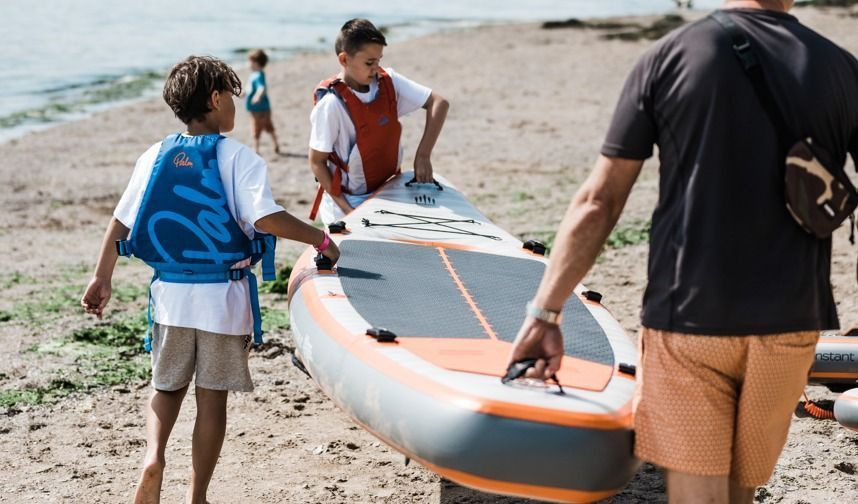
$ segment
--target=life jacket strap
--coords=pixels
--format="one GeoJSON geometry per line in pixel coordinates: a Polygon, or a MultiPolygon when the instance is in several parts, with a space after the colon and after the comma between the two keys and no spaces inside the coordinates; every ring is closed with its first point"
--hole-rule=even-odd
{"type": "Polygon", "coordinates": [[[261,345],[263,341],[262,319],[258,296],[257,278],[248,267],[247,272],[247,276],[250,296],[250,300],[253,320],[253,325],[254,345],[261,345]]]}
{"type": "Polygon", "coordinates": [[[276,236],[267,234],[253,240],[255,245],[258,241],[262,257],[261,258],[261,268],[263,281],[272,281],[276,279],[276,271],[274,262],[276,246],[276,236]]]}
{"type": "Polygon", "coordinates": [[[153,325],[153,321],[151,311],[152,303],[151,286],[158,276],[156,271],[150,281],[148,292],[147,312],[147,328],[144,337],[143,345],[146,352],[151,354],[152,346],[152,337],[151,332],[153,325]]]}
{"type": "Polygon", "coordinates": [[[155,271],[155,279],[172,283],[223,283],[229,281],[237,281],[245,278],[250,270],[250,268],[245,268],[241,269],[231,269],[226,271],[201,273],[193,271],[189,269],[181,272],[174,272],[159,270],[155,271]]]}
{"type": "Polygon", "coordinates": [[[117,240],[116,239],[115,244],[116,250],[119,256],[130,257],[133,252],[131,245],[127,239],[117,240]]]}

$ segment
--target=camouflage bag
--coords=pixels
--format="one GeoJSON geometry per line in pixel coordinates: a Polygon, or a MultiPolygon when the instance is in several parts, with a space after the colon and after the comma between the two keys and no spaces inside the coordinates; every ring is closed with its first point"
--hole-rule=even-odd
{"type": "MultiPolygon", "coordinates": [[[[785,119],[766,83],[761,66],[744,31],[736,25],[725,11],[717,10],[710,15],[730,36],[733,50],[748,77],[761,104],[777,130],[780,147],[786,152],[785,183],[786,206],[795,221],[807,232],[821,239],[825,239],[849,217],[854,227],[854,211],[858,205],[858,194],[841,167],[832,167],[831,159],[822,147],[813,143],[810,137],[796,141],[802,135],[796,135],[785,119]]],[[[850,241],[854,241],[854,236],[850,236],[850,241]]]]}
{"type": "Polygon", "coordinates": [[[821,149],[813,144],[810,138],[794,143],[786,156],[785,188],[787,209],[798,224],[806,231],[821,239],[828,238],[835,229],[848,218],[853,218],[853,213],[858,205],[858,194],[842,170],[830,170],[817,154],[821,149]]]}

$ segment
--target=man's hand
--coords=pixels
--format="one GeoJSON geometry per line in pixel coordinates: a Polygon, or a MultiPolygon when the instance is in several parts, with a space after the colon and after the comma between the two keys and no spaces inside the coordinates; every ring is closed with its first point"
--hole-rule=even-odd
{"type": "Polygon", "coordinates": [[[108,279],[104,279],[97,277],[93,277],[89,283],[85,292],[81,300],[81,304],[85,311],[90,314],[96,315],[98,319],[102,318],[103,312],[111,296],[112,290],[111,281],[108,279]]]}
{"type": "Polygon", "coordinates": [[[518,333],[511,352],[508,364],[530,358],[538,359],[536,364],[525,373],[525,377],[546,380],[556,373],[560,368],[564,353],[563,344],[563,338],[560,328],[556,325],[537,320],[532,317],[526,317],[518,333]]]}
{"type": "Polygon", "coordinates": [[[419,155],[415,157],[414,164],[414,174],[418,183],[432,183],[433,179],[433,169],[430,158],[429,156],[421,156],[419,155]]]}

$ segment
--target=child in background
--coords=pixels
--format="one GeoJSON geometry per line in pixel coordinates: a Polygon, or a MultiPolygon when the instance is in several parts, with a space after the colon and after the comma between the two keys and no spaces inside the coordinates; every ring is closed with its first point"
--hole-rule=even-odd
{"type": "Polygon", "coordinates": [[[104,237],[95,272],[80,302],[87,313],[101,317],[111,295],[111,281],[118,254],[135,254],[157,271],[149,289],[152,317],[152,395],[147,407],[146,452],[135,498],[137,504],[159,502],[165,464],[165,448],[192,378],[195,382],[197,412],[192,443],[192,469],[185,503],[203,504],[225,437],[228,391],[253,391],[248,365],[251,334],[256,332],[259,321],[255,292],[256,281],[249,266],[261,255],[264,275],[273,272],[274,239],[265,233],[314,245],[335,263],[340,251],[327,234],[291,216],[272,198],[265,161],[246,146],[221,134],[233,130],[235,111],[234,97],[241,93],[241,83],[231,67],[212,57],[191,57],[173,67],[165,83],[163,98],[188,129],[153,145],[138,160],[130,181],[115,210],[104,237]]]}
{"type": "Polygon", "coordinates": [[[251,129],[254,142],[254,148],[258,154],[260,150],[260,137],[263,131],[269,132],[274,143],[274,150],[278,155],[280,151],[271,116],[271,108],[267,90],[264,69],[268,61],[268,56],[262,49],[255,49],[248,54],[249,64],[252,72],[249,78],[250,88],[247,93],[246,106],[251,115],[251,129]]]}

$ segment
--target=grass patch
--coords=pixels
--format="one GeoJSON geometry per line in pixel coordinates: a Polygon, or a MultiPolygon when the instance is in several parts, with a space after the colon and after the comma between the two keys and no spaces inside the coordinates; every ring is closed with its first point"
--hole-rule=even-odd
{"type": "Polygon", "coordinates": [[[606,247],[610,249],[616,249],[648,242],[651,224],[649,220],[643,221],[637,220],[631,222],[616,226],[609,236],[606,242],[606,247]]]}
{"type": "Polygon", "coordinates": [[[260,292],[264,293],[287,294],[288,290],[288,283],[292,270],[292,265],[286,265],[277,271],[275,281],[261,282],[258,288],[260,292]]]}
{"type": "Polygon", "coordinates": [[[288,311],[279,309],[262,306],[260,309],[262,317],[262,326],[264,332],[273,332],[283,330],[288,330],[290,327],[290,317],[288,311]]]}
{"type": "Polygon", "coordinates": [[[143,348],[143,337],[147,327],[145,316],[140,315],[111,322],[103,322],[73,331],[71,335],[54,342],[28,349],[37,353],[48,353],[73,357],[74,365],[57,372],[45,385],[0,391],[0,410],[7,410],[23,405],[35,405],[53,402],[74,392],[87,391],[121,384],[146,380],[149,376],[149,359],[143,348]]]}
{"type": "MultiPolygon", "coordinates": [[[[621,224],[615,227],[607,239],[605,245],[605,249],[616,249],[648,242],[651,224],[649,220],[644,221],[638,220],[627,223],[621,224]]],[[[546,256],[553,247],[556,239],[556,231],[534,231],[518,236],[524,241],[530,239],[534,239],[544,244],[547,250],[546,256]]]]}
{"type": "Polygon", "coordinates": [[[139,298],[148,294],[148,284],[142,283],[122,283],[113,288],[112,297],[116,300],[122,302],[129,302],[137,300],[139,298]]]}
{"type": "Polygon", "coordinates": [[[26,283],[27,284],[31,284],[35,283],[35,279],[20,272],[14,271],[9,275],[1,280],[0,281],[0,288],[4,289],[8,289],[13,286],[26,283]]]}
{"type": "Polygon", "coordinates": [[[68,284],[58,287],[46,286],[46,290],[37,292],[37,299],[21,303],[4,312],[4,318],[8,321],[12,320],[31,325],[41,325],[52,320],[62,312],[69,312],[79,308],[79,298],[85,286],[79,284],[68,284]]]}
{"type": "MultiPolygon", "coordinates": [[[[80,311],[80,299],[85,289],[85,283],[70,283],[60,286],[44,285],[27,301],[14,305],[11,309],[0,311],[0,322],[16,321],[33,326],[41,326],[54,320],[60,315],[80,311]]],[[[149,285],[134,283],[122,283],[113,288],[112,299],[121,302],[131,302],[145,296],[149,285]]]]}

